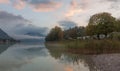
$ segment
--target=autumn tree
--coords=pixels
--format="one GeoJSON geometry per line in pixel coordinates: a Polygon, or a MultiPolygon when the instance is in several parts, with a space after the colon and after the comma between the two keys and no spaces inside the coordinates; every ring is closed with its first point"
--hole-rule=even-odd
{"type": "Polygon", "coordinates": [[[116,32],[120,32],[120,19],[117,19],[115,24],[116,30],[116,32]]]}
{"type": "Polygon", "coordinates": [[[84,36],[85,34],[85,27],[81,26],[79,27],[75,26],[77,27],[74,27],[64,31],[64,38],[66,39],[73,38],[71,39],[76,39],[78,37],[84,36]]]}
{"type": "Polygon", "coordinates": [[[88,26],[86,28],[87,30],[86,31],[88,34],[93,35],[98,35],[99,37],[100,34],[104,34],[106,36],[110,33],[114,31],[115,29],[115,18],[110,15],[112,14],[105,12],[101,13],[99,13],[92,16],[89,21],[88,26]],[[90,34],[90,33],[91,33],[92,34],[90,34]]]}
{"type": "Polygon", "coordinates": [[[55,26],[55,27],[51,29],[51,30],[48,34],[45,39],[47,41],[58,41],[63,39],[63,32],[61,28],[57,26],[55,26]]]}

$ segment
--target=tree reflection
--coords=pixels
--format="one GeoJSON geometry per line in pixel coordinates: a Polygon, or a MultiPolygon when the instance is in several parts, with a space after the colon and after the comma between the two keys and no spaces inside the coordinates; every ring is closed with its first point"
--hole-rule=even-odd
{"type": "MultiPolygon", "coordinates": [[[[47,48],[50,54],[54,58],[59,61],[60,63],[63,63],[68,65],[72,65],[73,67],[76,66],[76,67],[79,67],[80,65],[83,65],[83,67],[87,67],[89,69],[88,63],[86,62],[86,60],[87,59],[86,56],[83,55],[79,55],[79,54],[73,54],[73,53],[67,52],[67,50],[66,49],[64,49],[64,47],[62,47],[62,46],[60,47],[60,46],[52,46],[52,45],[49,46],[49,45],[46,45],[46,47],[47,48]]],[[[72,70],[72,68],[69,68],[67,67],[65,68],[65,71],[74,71],[74,70],[72,70]]],[[[77,68],[76,69],[77,69],[77,68]]],[[[76,70],[75,70],[76,71],[76,70]]],[[[79,71],[79,70],[78,71],[79,71]]]]}
{"type": "MultiPolygon", "coordinates": [[[[83,67],[88,67],[89,69],[89,71],[99,71],[97,70],[102,71],[119,71],[120,65],[119,67],[120,59],[120,55],[119,53],[115,54],[117,53],[112,53],[106,54],[108,53],[104,54],[92,54],[88,55],[82,54],[75,54],[71,52],[68,52],[67,49],[66,49],[63,47],[55,46],[51,46],[47,45],[46,47],[49,51],[51,56],[56,59],[57,59],[62,63],[68,64],[68,65],[72,64],[73,66],[78,65],[80,67],[79,65],[82,64],[85,66],[83,67]]],[[[69,70],[68,67],[66,70],[70,71],[69,70]]],[[[76,69],[75,71],[77,71],[76,69]]],[[[84,71],[83,69],[82,71],[84,71]]]]}

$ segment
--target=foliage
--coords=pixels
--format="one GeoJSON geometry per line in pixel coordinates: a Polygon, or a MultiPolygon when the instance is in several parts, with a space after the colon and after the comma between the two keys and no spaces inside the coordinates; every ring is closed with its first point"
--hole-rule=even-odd
{"type": "MultiPolygon", "coordinates": [[[[100,39],[100,35],[105,35],[105,37],[106,37],[112,33],[113,32],[120,32],[120,22],[119,18],[118,20],[112,16],[110,15],[112,14],[105,12],[101,12],[103,13],[94,14],[94,15],[90,17],[88,25],[85,27],[82,26],[78,27],[77,26],[63,31],[62,30],[61,28],[56,26],[55,28],[51,29],[50,33],[46,36],[46,41],[59,41],[64,39],[67,40],[72,40],[70,39],[74,40],[72,39],[82,38],[86,36],[91,36],[100,39]]],[[[117,37],[118,39],[118,35],[117,33],[117,37]]],[[[115,34],[114,37],[116,37],[115,34]]]]}
{"type": "Polygon", "coordinates": [[[64,38],[67,39],[71,38],[72,39],[76,39],[78,37],[86,35],[85,34],[85,28],[83,27],[73,27],[75,28],[71,28],[69,29],[64,31],[64,38]]]}
{"type": "Polygon", "coordinates": [[[58,41],[63,39],[63,32],[61,28],[57,26],[55,28],[51,29],[50,33],[46,36],[45,40],[48,41],[58,41]]]}
{"type": "Polygon", "coordinates": [[[92,16],[89,21],[88,26],[86,28],[87,30],[86,31],[88,35],[98,35],[103,34],[107,36],[107,35],[115,30],[115,18],[111,16],[111,14],[104,12],[103,13],[99,13],[92,16]],[[92,32],[92,33],[91,34],[91,32],[92,32]]]}
{"type": "Polygon", "coordinates": [[[116,31],[119,32],[120,32],[120,19],[117,19],[115,25],[116,31]]]}
{"type": "Polygon", "coordinates": [[[120,32],[114,32],[110,34],[109,38],[115,40],[120,40],[120,32]]]}

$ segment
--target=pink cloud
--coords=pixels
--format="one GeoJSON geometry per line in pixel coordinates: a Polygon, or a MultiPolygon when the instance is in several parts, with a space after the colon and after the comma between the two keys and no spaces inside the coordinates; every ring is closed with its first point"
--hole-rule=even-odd
{"type": "Polygon", "coordinates": [[[6,4],[9,3],[9,0],[0,0],[0,3],[6,4]]]}
{"type": "Polygon", "coordinates": [[[55,2],[50,2],[52,3],[44,4],[45,3],[41,4],[43,3],[37,4],[32,4],[30,5],[33,10],[33,11],[38,12],[46,12],[53,11],[61,7],[61,3],[55,2]]]}
{"type": "Polygon", "coordinates": [[[72,1],[68,10],[65,14],[65,17],[69,18],[70,17],[74,16],[74,15],[79,13],[83,11],[82,8],[79,7],[79,5],[76,0],[72,0],[72,1]]]}
{"type": "Polygon", "coordinates": [[[46,0],[49,2],[45,2],[41,3],[43,2],[33,3],[33,1],[30,1],[30,2],[27,0],[16,0],[13,2],[13,6],[17,9],[20,10],[24,8],[27,4],[29,8],[30,7],[33,11],[38,12],[46,12],[53,11],[61,7],[62,4],[59,2],[52,1],[46,0]]]}
{"type": "Polygon", "coordinates": [[[26,4],[24,1],[20,0],[16,0],[13,4],[13,5],[16,9],[20,10],[24,8],[26,4]]]}

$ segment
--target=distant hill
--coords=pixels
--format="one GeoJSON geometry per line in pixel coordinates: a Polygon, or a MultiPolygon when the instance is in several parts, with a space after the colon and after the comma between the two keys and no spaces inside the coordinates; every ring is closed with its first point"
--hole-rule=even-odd
{"type": "MultiPolygon", "coordinates": [[[[1,29],[0,29],[0,43],[4,43],[4,42],[8,41],[8,42],[13,42],[17,40],[13,40],[16,39],[19,40],[20,42],[44,42],[44,35],[40,33],[37,32],[29,32],[23,35],[23,37],[24,39],[19,39],[19,36],[18,39],[17,38],[14,38],[14,36],[11,37],[1,29]],[[24,38],[24,35],[26,35],[25,38],[24,38]],[[14,39],[13,39],[14,38],[14,39]]],[[[20,35],[21,36],[21,35],[20,35]]]]}
{"type": "Polygon", "coordinates": [[[36,32],[29,32],[24,35],[36,36],[40,37],[44,37],[46,35],[36,32]]]}
{"type": "Polygon", "coordinates": [[[19,41],[24,42],[35,42],[33,43],[38,42],[45,42],[44,38],[40,38],[42,39],[22,39],[19,41]]]}
{"type": "Polygon", "coordinates": [[[7,43],[12,42],[16,42],[16,40],[15,40],[6,33],[1,29],[0,30],[0,43],[7,43]]]}
{"type": "Polygon", "coordinates": [[[14,39],[12,38],[6,33],[1,29],[0,30],[0,39],[14,39]]]}

